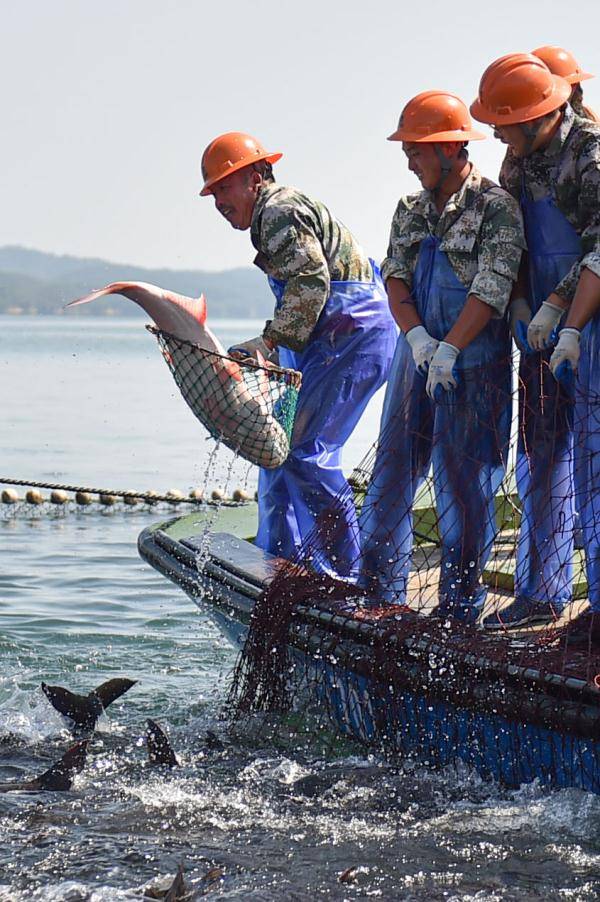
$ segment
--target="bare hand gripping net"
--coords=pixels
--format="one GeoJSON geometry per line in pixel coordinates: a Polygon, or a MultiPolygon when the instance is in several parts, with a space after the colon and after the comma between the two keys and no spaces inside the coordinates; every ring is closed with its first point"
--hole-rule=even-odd
{"type": "Polygon", "coordinates": [[[485,369],[463,373],[458,389],[434,404],[413,394],[397,406],[378,442],[360,466],[361,483],[353,486],[363,553],[355,563],[355,581],[343,581],[313,571],[321,550],[348,520],[335,515],[350,499],[336,498],[292,561],[285,563],[255,605],[247,641],[235,671],[231,697],[239,712],[304,708],[309,698],[346,733],[363,742],[383,742],[441,765],[460,757],[480,771],[513,785],[537,777],[552,784],[580,786],[600,792],[600,630],[589,613],[588,598],[599,595],[600,555],[600,396],[578,384],[559,385],[539,355],[522,359],[519,371],[506,360],[506,380],[485,369]],[[536,623],[513,627],[515,600],[539,615],[536,623]]]}
{"type": "Polygon", "coordinates": [[[257,466],[271,469],[282,465],[288,456],[301,378],[301,373],[269,365],[262,366],[248,361],[241,363],[230,358],[207,350],[152,326],[147,326],[157,339],[164,357],[184,399],[196,417],[205,427],[213,438],[222,442],[233,451],[257,466]]]}

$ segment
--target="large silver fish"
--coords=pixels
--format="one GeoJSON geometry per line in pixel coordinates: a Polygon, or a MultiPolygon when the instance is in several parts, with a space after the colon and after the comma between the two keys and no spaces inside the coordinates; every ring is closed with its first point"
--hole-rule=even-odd
{"type": "Polygon", "coordinates": [[[289,451],[288,435],[274,416],[274,407],[286,390],[286,385],[268,376],[267,370],[244,366],[227,357],[225,349],[206,324],[207,308],[204,296],[194,299],[142,282],[115,282],[70,303],[66,307],[88,303],[106,295],[120,294],[134,301],[148,313],[159,330],[176,338],[161,336],[166,350],[166,357],[183,397],[198,419],[230,448],[254,464],[266,468],[278,468],[285,460],[289,451]],[[195,353],[188,346],[180,344],[176,339],[192,343],[209,354],[195,353]]]}

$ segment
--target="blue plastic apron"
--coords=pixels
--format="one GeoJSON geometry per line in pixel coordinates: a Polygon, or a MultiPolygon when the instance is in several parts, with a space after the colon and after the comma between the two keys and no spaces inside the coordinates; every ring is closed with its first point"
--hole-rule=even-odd
{"type": "Polygon", "coordinates": [[[580,359],[577,376],[574,431],[575,447],[575,468],[576,508],[579,515],[585,553],[589,603],[593,611],[600,612],[600,313],[582,329],[580,344],[580,359]]]}
{"type": "MultiPolygon", "coordinates": [[[[456,365],[458,385],[454,391],[444,392],[434,404],[425,393],[426,377],[417,372],[409,344],[402,332],[399,336],[384,403],[376,462],[360,521],[363,550],[362,585],[382,600],[403,602],[406,598],[413,539],[413,502],[432,462],[441,551],[439,598],[441,611],[462,619],[475,620],[485,600],[486,591],[480,580],[496,534],[494,497],[504,475],[510,430],[510,342],[506,321],[494,318],[459,356],[456,365]]],[[[464,307],[468,292],[456,276],[437,238],[430,235],[421,243],[413,281],[413,294],[419,316],[430,335],[440,340],[446,336],[464,307]]]]}
{"type": "MultiPolygon", "coordinates": [[[[273,470],[261,469],[259,475],[259,525],[256,544],[267,551],[291,559],[301,544],[309,538],[311,565],[315,570],[355,580],[359,564],[358,529],[353,495],[341,468],[342,448],[356,426],[370,399],[386,380],[394,350],[397,329],[389,311],[386,293],[376,264],[371,260],[374,277],[372,283],[331,281],[330,294],[305,351],[295,352],[283,346],[278,347],[280,365],[301,371],[302,379],[289,457],[282,466],[273,470]]],[[[268,277],[279,308],[285,289],[285,282],[268,277]]]]}
{"type": "MultiPolygon", "coordinates": [[[[521,354],[519,374],[519,432],[516,473],[518,490],[522,506],[522,518],[517,553],[515,580],[515,596],[530,601],[551,602],[558,611],[572,599],[574,536],[573,428],[574,387],[555,381],[547,365],[552,350],[539,353],[521,354]]],[[[550,195],[534,201],[523,193],[521,199],[529,256],[529,281],[531,309],[534,314],[581,255],[581,241],[550,195]]]]}

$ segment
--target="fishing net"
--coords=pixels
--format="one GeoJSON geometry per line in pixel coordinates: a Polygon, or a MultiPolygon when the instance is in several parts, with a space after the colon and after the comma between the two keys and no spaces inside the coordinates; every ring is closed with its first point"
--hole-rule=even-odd
{"type": "Polygon", "coordinates": [[[597,596],[600,537],[600,396],[572,380],[558,384],[538,354],[463,373],[457,390],[432,405],[423,394],[400,397],[378,440],[351,479],[359,519],[358,536],[344,536],[349,518],[335,515],[351,501],[346,493],[318,515],[315,527],[292,561],[283,562],[255,605],[245,646],[236,666],[230,699],[238,713],[300,709],[310,702],[351,737],[367,743],[382,742],[440,765],[461,758],[484,773],[513,785],[533,779],[600,790],[600,635],[588,610],[588,579],[597,596]],[[332,542],[351,548],[358,537],[363,548],[355,564],[356,580],[344,581],[315,569],[322,548],[332,542]],[[513,626],[515,598],[539,615],[538,623],[513,626]]]}
{"type": "Polygon", "coordinates": [[[240,363],[231,358],[205,349],[152,326],[147,327],[157,338],[164,358],[184,399],[196,417],[213,437],[250,462],[266,469],[279,467],[288,456],[302,374],[266,363],[262,366],[249,360],[240,363]]]}

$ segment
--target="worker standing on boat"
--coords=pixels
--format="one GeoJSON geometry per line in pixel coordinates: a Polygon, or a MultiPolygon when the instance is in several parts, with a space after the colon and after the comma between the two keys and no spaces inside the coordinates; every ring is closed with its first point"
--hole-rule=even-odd
{"type": "Polygon", "coordinates": [[[467,108],[458,97],[443,91],[428,91],[414,97],[403,110],[397,130],[387,140],[401,142],[410,170],[416,174],[424,190],[399,201],[392,223],[388,253],[382,267],[391,310],[401,330],[385,396],[376,461],[371,482],[361,513],[364,586],[381,598],[402,603],[406,598],[413,540],[412,511],[415,495],[432,462],[441,551],[438,613],[469,621],[477,619],[486,595],[480,579],[496,533],[494,496],[504,476],[510,429],[510,337],[504,316],[525,244],[518,203],[469,163],[466,142],[485,137],[473,129],[467,108]]]}
{"type": "MultiPolygon", "coordinates": [[[[588,409],[577,416],[575,449],[573,442],[575,395],[573,376],[556,381],[547,365],[550,359],[560,376],[569,375],[566,361],[574,362],[573,345],[580,346],[577,333],[592,316],[600,299],[600,126],[578,116],[569,104],[571,84],[551,72],[537,55],[510,54],[492,63],[482,76],[478,98],[470,107],[475,119],[495,125],[495,133],[510,149],[499,180],[522,205],[528,246],[527,279],[520,282],[515,303],[521,308],[520,418],[517,477],[522,513],[515,580],[515,601],[507,608],[485,620],[488,628],[552,621],[572,599],[574,506],[582,519],[592,610],[600,610],[600,481],[596,477],[599,455],[589,450],[600,443],[597,403],[600,373],[597,337],[591,324],[585,329],[586,358],[580,369],[579,404],[588,409]],[[552,345],[566,309],[572,307],[564,330],[552,359],[552,345]]],[[[591,614],[587,613],[572,623],[571,637],[588,640],[591,614]]]]}
{"type": "Polygon", "coordinates": [[[256,545],[274,554],[293,559],[301,544],[311,535],[311,558],[314,569],[347,578],[355,578],[358,564],[358,531],[352,493],[341,469],[341,450],[356,426],[370,398],[386,380],[394,348],[396,332],[377,265],[368,258],[352,234],[321,202],[311,199],[297,189],[275,184],[271,165],[280,159],[281,153],[268,153],[256,139],[244,133],[228,133],[213,140],[202,155],[203,195],[213,195],[217,209],[235,229],[248,230],[257,253],[254,263],[266,273],[276,301],[273,319],[267,322],[263,334],[229,350],[244,356],[277,350],[280,366],[301,371],[302,378],[289,457],[279,469],[259,471],[259,523],[256,545]]]}

